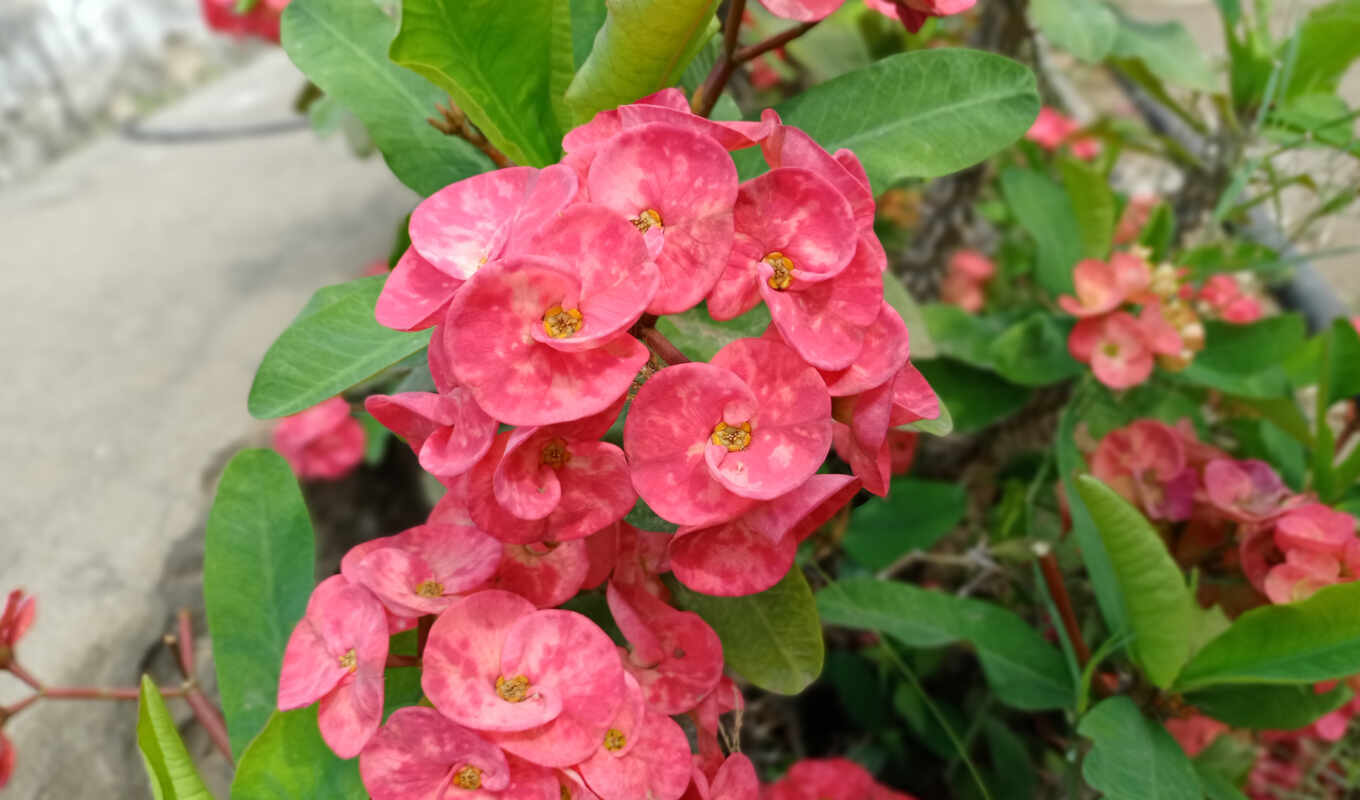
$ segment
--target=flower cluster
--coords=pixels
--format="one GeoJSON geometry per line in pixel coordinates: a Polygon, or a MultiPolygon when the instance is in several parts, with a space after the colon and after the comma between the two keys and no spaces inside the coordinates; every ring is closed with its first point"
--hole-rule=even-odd
{"type": "Polygon", "coordinates": [[[247,10],[239,10],[242,4],[237,0],[200,0],[201,13],[208,27],[214,30],[240,37],[252,36],[276,43],[280,42],[280,16],[290,0],[258,0],[249,4],[247,10]]]}
{"type": "Polygon", "coordinates": [[[1186,524],[1173,549],[1181,563],[1211,565],[1210,561],[1240,570],[1254,588],[1276,604],[1305,599],[1324,586],[1360,578],[1360,540],[1356,534],[1356,518],[1289,489],[1270,465],[1259,460],[1238,460],[1199,440],[1186,419],[1174,426],[1144,418],[1107,434],[1097,445],[1090,460],[1092,473],[1140,508],[1153,520],[1186,524]]]}
{"type": "Polygon", "coordinates": [[[792,568],[796,546],[863,487],[882,495],[914,445],[892,429],[939,414],[937,398],[910,362],[907,327],[883,298],[884,251],[872,231],[874,202],[864,170],[850,151],[828,152],[770,111],[754,123],[717,123],[691,113],[682,93],[668,90],[597,116],[565,137],[563,162],[544,168],[512,167],[469,178],[430,195],[410,216],[411,245],[386,281],[375,312],[380,323],[403,331],[434,327],[428,358],[435,391],[370,396],[365,409],[404,440],[447,492],[422,526],[354,547],[315,592],[287,647],[277,703],[286,710],[318,703],[322,738],[343,758],[358,756],[365,785],[376,800],[437,793],[452,785],[488,798],[570,797],[675,800],[693,786],[700,797],[754,800],[758,787],[748,761],[723,755],[717,736],[720,715],[741,706],[741,695],[723,675],[722,643],[701,617],[673,607],[662,572],[707,595],[744,595],[765,590],[792,568]],[[691,362],[654,328],[658,316],[690,312],[702,303],[714,320],[732,320],[764,304],[772,321],[761,337],[732,340],[706,363],[691,362]],[[433,706],[401,709],[382,722],[383,685],[390,635],[419,626],[427,632],[420,656],[423,692],[433,706]],[[582,590],[599,587],[626,647],[618,647],[594,621],[559,606],[582,590]],[[759,146],[771,170],[740,184],[729,150],[759,146]],[[678,529],[672,534],[637,530],[623,520],[640,500],[678,529]],[[833,443],[854,474],[819,474],[833,443]],[[673,716],[689,715],[697,732],[697,756],[673,716]]]}
{"type": "MultiPolygon", "coordinates": [[[[889,17],[897,19],[911,32],[918,32],[931,17],[947,16],[961,13],[973,7],[977,0],[865,0],[865,6],[889,17]]],[[[806,22],[819,21],[843,6],[845,0],[759,0],[762,6],[778,17],[806,22]]]]}
{"type": "Polygon", "coordinates": [[[1092,137],[1075,136],[1082,126],[1075,120],[1048,106],[1043,106],[1024,138],[1034,142],[1044,149],[1052,152],[1066,146],[1074,157],[1087,161],[1095,159],[1101,151],[1100,141],[1092,137]]]}

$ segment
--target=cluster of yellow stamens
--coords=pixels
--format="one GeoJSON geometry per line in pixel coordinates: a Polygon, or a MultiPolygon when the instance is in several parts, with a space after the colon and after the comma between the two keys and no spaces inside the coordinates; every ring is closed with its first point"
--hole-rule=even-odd
{"type": "Polygon", "coordinates": [[[558,304],[547,309],[543,317],[543,326],[548,335],[554,338],[566,338],[580,330],[583,325],[583,315],[578,309],[565,309],[558,304]]]}
{"type": "Polygon", "coordinates": [[[339,666],[347,670],[352,673],[357,670],[357,657],[355,649],[351,648],[337,659],[339,666]]]}
{"type": "Polygon", "coordinates": [[[630,221],[638,231],[644,233],[653,228],[663,228],[662,221],[659,212],[654,209],[647,209],[640,212],[637,217],[631,219],[630,221]]]}
{"type": "Polygon", "coordinates": [[[440,582],[433,580],[426,580],[417,585],[414,592],[421,597],[432,598],[441,597],[444,592],[444,586],[440,582]]]}
{"type": "Polygon", "coordinates": [[[527,699],[530,683],[526,676],[518,675],[508,679],[502,676],[497,677],[495,686],[498,696],[505,701],[515,703],[521,702],[527,699]]]}
{"type": "Polygon", "coordinates": [[[470,765],[466,765],[457,771],[454,776],[453,782],[457,787],[467,790],[475,790],[481,788],[482,780],[482,770],[477,767],[470,765]]]}
{"type": "Polygon", "coordinates": [[[766,255],[762,260],[773,269],[773,274],[768,278],[767,283],[771,288],[781,291],[788,289],[792,285],[793,279],[792,272],[794,268],[793,262],[780,252],[776,251],[766,255]]]}
{"type": "Polygon", "coordinates": [[[571,459],[571,453],[565,441],[560,438],[553,438],[544,444],[541,452],[540,463],[547,466],[557,469],[567,464],[571,459]]]}
{"type": "Polygon", "coordinates": [[[603,744],[606,749],[612,752],[617,751],[625,747],[627,743],[626,735],[620,730],[616,728],[610,728],[606,733],[603,744]]]}
{"type": "Polygon", "coordinates": [[[749,422],[744,422],[739,425],[730,426],[723,422],[719,422],[714,428],[711,438],[712,443],[725,447],[729,452],[735,452],[743,450],[749,446],[751,439],[751,427],[749,422]]]}

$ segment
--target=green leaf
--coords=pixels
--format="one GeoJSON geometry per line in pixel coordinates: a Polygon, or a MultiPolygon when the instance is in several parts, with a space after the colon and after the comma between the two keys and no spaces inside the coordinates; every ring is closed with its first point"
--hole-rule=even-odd
{"type": "Polygon", "coordinates": [[[830,584],[817,593],[817,607],[825,623],[873,631],[891,636],[909,647],[934,648],[965,640],[974,647],[989,685],[1003,703],[1019,709],[1036,710],[1071,707],[1074,699],[1073,685],[1062,655],[1019,617],[1005,608],[977,599],[923,589],[909,584],[865,578],[852,578],[830,584]]]}
{"type": "Polygon", "coordinates": [[[1219,684],[1272,683],[1311,683],[1360,673],[1360,602],[1360,583],[1345,583],[1324,588],[1306,600],[1291,604],[1262,606],[1242,614],[1227,631],[1211,641],[1184,667],[1176,688],[1183,691],[1219,684]]]}
{"type": "Polygon", "coordinates": [[[137,742],[155,800],[211,800],[211,797],[186,749],[159,689],[149,676],[143,675],[140,687],[137,729],[137,742]]]}
{"type": "Polygon", "coordinates": [[[689,63],[719,27],[714,13],[719,0],[617,0],[608,4],[609,13],[595,40],[594,47],[567,89],[566,100],[577,123],[589,121],[597,112],[624,104],[677,83],[689,63]]]}
{"type": "Polygon", "coordinates": [[[648,531],[673,532],[679,529],[677,525],[664,519],[653,510],[639,497],[634,507],[625,518],[625,522],[639,529],[648,531]]]}
{"type": "Polygon", "coordinates": [[[1347,69],[1360,55],[1360,0],[1335,0],[1312,10],[1300,28],[1297,59],[1287,85],[1281,89],[1283,96],[1289,98],[1310,93],[1335,93],[1347,69]]]}
{"type": "Polygon", "coordinates": [[[1177,742],[1160,724],[1144,718],[1132,700],[1123,695],[1103,700],[1083,717],[1077,732],[1093,742],[1082,766],[1083,777],[1091,787],[1104,794],[1105,800],[1202,800],[1203,793],[1194,767],[1177,742]]]}
{"type": "Polygon", "coordinates": [[[1077,159],[1065,157],[1059,160],[1059,165],[1065,187],[1069,195],[1079,228],[1084,258],[1104,259],[1108,256],[1111,248],[1116,221],[1116,202],[1107,178],[1103,172],[1077,159]]]}
{"type": "Polygon", "coordinates": [[[1360,334],[1349,319],[1340,318],[1333,321],[1330,331],[1332,338],[1330,350],[1330,379],[1328,385],[1328,404],[1334,403],[1342,399],[1360,395],[1360,334]]]}
{"type": "Polygon", "coordinates": [[[1147,69],[1165,81],[1186,88],[1209,92],[1222,90],[1201,49],[1183,25],[1176,21],[1146,22],[1132,19],[1115,10],[1120,22],[1116,37],[1110,52],[1115,57],[1140,60],[1147,69]]]}
{"type": "Polygon", "coordinates": [[[1111,561],[1131,632],[1135,638],[1130,647],[1133,656],[1154,684],[1163,688],[1170,686],[1189,655],[1193,602],[1186,587],[1182,573],[1157,532],[1137,510],[1116,493],[1092,476],[1081,476],[1076,481],[1077,489],[1100,534],[1111,561]]]}
{"type": "Polygon", "coordinates": [[[1067,342],[1072,323],[1065,321],[1061,323],[1050,313],[1036,311],[1024,319],[1012,325],[990,342],[989,355],[996,371],[1008,380],[1023,386],[1039,387],[1054,384],[1082,373],[1086,368],[1069,354],[1067,342]]]}
{"type": "Polygon", "coordinates": [[[362,121],[394,174],[410,188],[425,196],[451,183],[492,168],[491,161],[465,140],[444,135],[425,121],[436,114],[435,103],[446,100],[445,94],[427,81],[388,61],[387,49],[396,25],[372,3],[347,0],[294,0],[282,14],[282,41],[289,58],[329,97],[334,98],[362,121]]]}
{"type": "Polygon", "coordinates": [[[897,427],[901,430],[928,434],[933,436],[942,437],[947,436],[954,431],[953,419],[946,403],[938,397],[940,411],[938,416],[933,419],[919,420],[897,427]]]}
{"type": "Polygon", "coordinates": [[[302,618],[314,583],[314,536],[305,503],[289,465],[273,450],[244,450],[233,457],[224,471],[206,526],[203,586],[208,625],[212,637],[219,688],[233,752],[239,757],[247,744],[265,725],[274,709],[283,653],[294,626],[302,618]]]}
{"type": "Polygon", "coordinates": [[[249,746],[239,761],[231,792],[231,800],[278,800],[282,798],[325,798],[329,800],[366,800],[368,796],[360,778],[357,759],[340,760],[321,739],[317,724],[317,706],[286,712],[275,712],[262,732],[249,746]]]}
{"type": "Polygon", "coordinates": [[[966,511],[966,491],[957,483],[899,477],[893,480],[888,495],[883,498],[874,498],[854,509],[843,544],[845,551],[861,564],[875,570],[886,568],[907,552],[928,549],[961,521],[966,511]]]}
{"type": "Polygon", "coordinates": [[[932,387],[951,416],[955,432],[966,433],[977,431],[1022,409],[1032,396],[1032,390],[1005,381],[992,372],[975,368],[951,359],[944,358],[914,363],[932,387]]]}
{"type": "Polygon", "coordinates": [[[954,358],[976,367],[992,369],[994,365],[991,349],[993,343],[1007,327],[1007,318],[997,315],[984,315],[972,314],[952,304],[932,303],[921,307],[920,312],[940,355],[954,358]]]}
{"type": "Polygon", "coordinates": [[[898,54],[814,87],[776,106],[785,123],[802,128],[829,151],[850,147],[863,163],[876,193],[903,179],[932,177],[954,172],[979,162],[1022,137],[1038,114],[1039,104],[1033,74],[1019,63],[993,54],[957,48],[943,48],[898,54]]]}
{"type": "Polygon", "coordinates": [[[740,597],[717,597],[697,593],[672,580],[667,581],[676,607],[699,614],[720,637],[727,666],[751,683],[769,691],[790,695],[800,693],[821,673],[825,655],[821,626],[810,588],[800,568],[796,564],[775,586],[757,594],[740,597]]]}
{"type": "Polygon", "coordinates": [[[1310,724],[1323,715],[1337,709],[1350,700],[1352,693],[1343,683],[1324,693],[1317,693],[1311,684],[1294,685],[1248,684],[1210,687],[1186,694],[1183,699],[1205,714],[1237,728],[1272,730],[1294,730],[1310,724]]]}
{"type": "Polygon", "coordinates": [[[607,14],[606,4],[604,0],[570,0],[574,70],[578,70],[584,64],[592,49],[596,36],[604,24],[607,14]]]}
{"type": "Polygon", "coordinates": [[[1104,59],[1113,46],[1118,32],[1119,20],[1109,6],[1098,0],[1031,0],[1029,11],[1032,22],[1053,44],[1066,50],[1083,61],[1098,62],[1104,59]]]}
{"type": "Polygon", "coordinates": [[[1216,786],[1205,781],[1206,793],[1211,800],[1217,800],[1221,797],[1233,800],[1244,800],[1244,796],[1235,788],[1244,784],[1256,762],[1258,753],[1256,744],[1249,740],[1243,740],[1228,734],[1221,734],[1192,760],[1203,782],[1206,776],[1213,776],[1219,780],[1216,786]],[[1226,791],[1221,787],[1225,783],[1232,791],[1226,791]]]}
{"type": "Polygon", "coordinates": [[[1305,324],[1298,314],[1286,314],[1268,318],[1244,326],[1215,321],[1205,322],[1206,346],[1178,376],[1181,380],[1248,398],[1268,398],[1286,395],[1290,390],[1290,383],[1281,364],[1289,357],[1304,347],[1305,324]]]}
{"type": "Polygon", "coordinates": [[[295,320],[268,349],[254,378],[248,401],[248,410],[252,416],[263,419],[279,417],[299,412],[330,398],[427,346],[431,335],[429,330],[411,333],[395,331],[379,325],[374,316],[374,307],[385,280],[385,276],[373,276],[317,291],[319,295],[327,293],[323,302],[295,320]]]}
{"type": "Polygon", "coordinates": [[[1033,800],[1037,795],[1038,778],[1027,745],[1026,739],[1018,735],[1003,723],[995,719],[989,719],[984,724],[983,731],[992,765],[989,781],[998,800],[1033,800]]]}
{"type": "Polygon", "coordinates": [[[1138,244],[1149,249],[1151,263],[1158,263],[1170,257],[1170,248],[1174,242],[1176,226],[1176,217],[1170,205],[1163,202],[1156,205],[1152,212],[1139,237],[1138,244]]]}
{"type": "Polygon", "coordinates": [[[1002,172],[1001,185],[1003,196],[1021,226],[1034,240],[1037,246],[1036,279],[1052,295],[1069,294],[1073,292],[1072,272],[1083,253],[1081,230],[1069,195],[1061,186],[1047,176],[1035,171],[1011,166],[1002,172]]]}
{"type": "Polygon", "coordinates": [[[389,49],[391,60],[418,73],[445,91],[494,146],[517,164],[542,167],[557,161],[561,154],[560,141],[563,133],[554,114],[552,89],[555,54],[561,53],[570,31],[559,30],[570,21],[553,0],[403,0],[400,30],[389,49]]]}
{"type": "Polygon", "coordinates": [[[687,356],[696,361],[709,361],[721,348],[738,339],[760,337],[771,322],[769,309],[762,303],[750,311],[732,320],[721,322],[713,320],[702,305],[679,314],[665,315],[658,320],[656,328],[687,356]]]}

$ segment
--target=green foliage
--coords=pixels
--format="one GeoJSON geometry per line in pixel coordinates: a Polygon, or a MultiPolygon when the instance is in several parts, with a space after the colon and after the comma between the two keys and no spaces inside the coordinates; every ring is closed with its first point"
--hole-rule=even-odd
{"type": "Polygon", "coordinates": [[[1110,53],[1119,31],[1119,19],[1109,6],[1099,0],[1031,0],[1029,13],[1034,25],[1053,43],[1085,62],[1100,62],[1110,53]]]}
{"type": "Polygon", "coordinates": [[[410,333],[395,331],[380,325],[374,317],[374,307],[386,277],[374,276],[319,290],[303,311],[268,349],[256,374],[249,394],[248,409],[252,416],[263,419],[281,417],[307,409],[372,376],[427,346],[431,331],[410,333]]]}
{"type": "Polygon", "coordinates": [[[1159,724],[1143,717],[1132,700],[1123,695],[1103,700],[1083,717],[1077,732],[1093,742],[1082,766],[1082,774],[1088,784],[1110,800],[1202,800],[1203,793],[1194,767],[1174,738],[1159,724]]]}
{"type": "Polygon", "coordinates": [[[1080,232],[1083,258],[1107,259],[1111,248],[1116,221],[1116,202],[1107,177],[1104,172],[1075,158],[1065,157],[1058,160],[1064,186],[1069,194],[1080,232]]]}
{"type": "Polygon", "coordinates": [[[1185,665],[1176,688],[1183,691],[1220,684],[1274,684],[1309,683],[1360,674],[1360,616],[1354,612],[1360,605],[1360,583],[1347,583],[1323,588],[1307,600],[1285,605],[1270,605],[1251,610],[1238,617],[1229,629],[1211,641],[1185,665]]]}
{"type": "Polygon", "coordinates": [[[686,67],[720,26],[714,14],[719,0],[618,0],[608,4],[609,13],[595,40],[593,48],[567,89],[566,100],[575,123],[587,122],[599,111],[625,104],[678,82],[686,67]]]}
{"type": "Polygon", "coordinates": [[[1210,800],[1245,800],[1245,796],[1237,788],[1245,783],[1257,757],[1256,744],[1228,735],[1220,735],[1193,759],[1195,768],[1210,800]]]}
{"type": "Polygon", "coordinates": [[[769,691],[785,694],[798,694],[821,673],[825,654],[822,632],[811,590],[800,568],[795,565],[778,584],[760,593],[739,597],[717,597],[697,593],[672,580],[667,581],[675,607],[699,614],[720,637],[727,666],[753,684],[769,691]]]}
{"type": "Polygon", "coordinates": [[[1050,385],[1082,373],[1086,368],[1069,354],[1067,342],[1072,323],[1068,321],[1059,322],[1053,315],[1042,311],[1037,311],[1008,327],[989,344],[988,353],[994,368],[1006,379],[1021,386],[1037,387],[1050,385]]]}
{"type": "Polygon", "coordinates": [[[961,521],[966,511],[966,494],[962,486],[955,483],[899,477],[893,480],[887,497],[873,499],[854,509],[848,531],[842,543],[845,551],[858,562],[872,569],[884,569],[907,552],[928,549],[961,521]]]}
{"type": "Polygon", "coordinates": [[[220,693],[233,751],[238,756],[269,719],[274,707],[283,653],[293,628],[303,615],[313,586],[314,536],[307,509],[291,469],[282,457],[270,450],[246,450],[237,454],[225,468],[206,527],[203,588],[208,623],[212,637],[220,693]]]}
{"type": "Polygon", "coordinates": [[[1237,728],[1272,730],[1295,730],[1310,724],[1323,715],[1337,709],[1350,700],[1352,693],[1346,685],[1338,685],[1328,692],[1318,693],[1309,685],[1248,684],[1210,687],[1186,694],[1184,700],[1205,714],[1237,728]]]}
{"type": "Polygon", "coordinates": [[[1281,364],[1303,347],[1305,334],[1304,322],[1296,313],[1266,318],[1246,326],[1214,321],[1205,322],[1206,346],[1178,376],[1179,380],[1249,398],[1266,398],[1283,396],[1290,391],[1290,382],[1281,364]]]}
{"type": "Polygon", "coordinates": [[[1012,167],[1004,170],[1001,176],[1002,194],[1020,226],[1033,237],[1037,247],[1036,277],[1040,285],[1053,296],[1073,293],[1072,271],[1083,255],[1082,231],[1074,210],[1072,199],[1062,186],[1044,174],[1023,168],[1012,167]]]}
{"type": "Polygon", "coordinates": [[[1181,87],[1210,92],[1220,89],[1218,81],[1200,48],[1182,24],[1172,21],[1152,23],[1131,19],[1116,10],[1120,23],[1110,54],[1113,58],[1141,61],[1145,68],[1163,80],[1181,87]]]}
{"type": "Polygon", "coordinates": [[[960,433],[974,432],[1016,412],[1025,406],[1032,394],[1031,390],[1011,383],[1000,378],[993,372],[976,368],[952,359],[942,358],[926,361],[916,362],[915,365],[927,380],[951,415],[954,431],[960,433]]]}
{"type": "Polygon", "coordinates": [[[155,800],[213,800],[188,753],[158,688],[149,676],[143,675],[140,687],[137,729],[137,742],[155,800]]]}
{"type": "Polygon", "coordinates": [[[817,607],[826,623],[879,632],[915,648],[940,647],[964,640],[973,646],[989,684],[1001,702],[1019,709],[1040,710],[1071,707],[1075,691],[1062,655],[1013,612],[982,600],[922,589],[910,584],[866,578],[853,578],[832,583],[817,593],[817,607]]]}
{"type": "Polygon", "coordinates": [[[604,24],[607,14],[606,4],[600,0],[569,0],[571,16],[571,28],[574,70],[579,70],[591,52],[596,36],[604,24]]]}
{"type": "Polygon", "coordinates": [[[282,42],[289,57],[308,78],[362,121],[395,176],[415,191],[425,196],[446,185],[491,168],[491,161],[464,140],[447,136],[427,123],[427,118],[438,114],[434,104],[446,100],[445,94],[429,82],[387,60],[387,49],[396,25],[372,3],[347,0],[295,0],[282,14],[282,42]]]}
{"type": "Polygon", "coordinates": [[[357,759],[340,760],[322,740],[317,724],[317,707],[313,706],[288,712],[275,712],[262,732],[249,746],[239,761],[231,790],[231,800],[278,800],[282,798],[326,798],[330,800],[363,800],[368,797],[360,778],[357,759]]]}
{"type": "MultiPolygon", "coordinates": [[[[829,151],[849,147],[861,159],[876,193],[903,179],[932,177],[953,172],[979,162],[1023,136],[1037,115],[1039,104],[1033,74],[1019,63],[993,54],[949,47],[899,54],[814,87],[776,106],[785,123],[802,128],[829,151]]],[[[751,160],[740,162],[751,173],[751,160]]]]}
{"type": "Polygon", "coordinates": [[[771,322],[769,308],[762,303],[750,311],[732,320],[721,322],[713,320],[702,305],[679,314],[665,315],[658,320],[657,329],[663,334],[687,356],[694,360],[708,361],[723,347],[740,338],[760,337],[771,322]]]}
{"type": "Polygon", "coordinates": [[[391,60],[424,76],[448,94],[491,143],[517,164],[542,167],[559,160],[562,131],[554,106],[554,85],[563,85],[562,69],[570,70],[570,59],[562,61],[561,56],[571,56],[570,12],[560,0],[403,0],[400,31],[389,49],[391,60]]]}
{"type": "Polygon", "coordinates": [[[1299,30],[1298,54],[1288,81],[1280,90],[1284,97],[1291,98],[1310,93],[1334,93],[1347,69],[1360,55],[1360,0],[1335,0],[1311,11],[1299,30]]]}
{"type": "Polygon", "coordinates": [[[1081,476],[1076,480],[1077,490],[1099,532],[1110,559],[1130,630],[1135,637],[1130,647],[1133,656],[1153,683],[1162,688],[1170,686],[1189,655],[1193,603],[1181,572],[1156,531],[1137,510],[1116,493],[1092,476],[1081,476]]]}

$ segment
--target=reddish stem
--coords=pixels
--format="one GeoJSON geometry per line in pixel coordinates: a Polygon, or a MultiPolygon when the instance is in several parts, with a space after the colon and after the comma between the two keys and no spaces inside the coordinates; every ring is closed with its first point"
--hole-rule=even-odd
{"type": "Polygon", "coordinates": [[[696,92],[691,104],[694,114],[708,117],[737,65],[733,58],[737,48],[740,24],[747,0],[731,0],[723,29],[724,37],[722,50],[704,82],[696,92]]]}
{"type": "Polygon", "coordinates": [[[186,681],[183,697],[195,716],[217,748],[231,765],[235,763],[223,713],[203,693],[197,686],[194,673],[195,659],[193,651],[194,645],[191,614],[187,608],[181,608],[177,615],[177,636],[167,637],[167,644],[174,644],[177,663],[186,681]]]}
{"type": "Polygon", "coordinates": [[[744,64],[770,51],[781,47],[806,33],[818,24],[820,20],[803,23],[774,35],[753,45],[737,50],[734,55],[735,63],[744,64]]]}
{"type": "Polygon", "coordinates": [[[189,610],[185,608],[181,608],[178,613],[178,646],[176,650],[181,671],[191,680],[196,673],[193,640],[192,622],[189,610]]]}
{"type": "Polygon", "coordinates": [[[28,672],[15,660],[11,660],[6,669],[32,688],[40,692],[43,690],[43,684],[28,672]]]}
{"type": "Polygon", "coordinates": [[[1072,645],[1080,667],[1084,669],[1090,659],[1091,654],[1082,636],[1071,600],[1062,578],[1056,556],[1051,550],[1045,547],[1038,555],[1042,574],[1049,593],[1058,609],[1067,636],[1072,645]]]}
{"type": "MultiPolygon", "coordinates": [[[[139,689],[135,688],[70,687],[45,688],[38,696],[46,699],[63,700],[129,700],[134,701],[139,699],[139,689]]],[[[189,686],[173,688],[160,688],[161,695],[166,698],[186,696],[189,691],[189,686]]]]}
{"type": "Polygon", "coordinates": [[[389,653],[385,665],[387,667],[416,667],[421,666],[422,662],[420,658],[401,654],[389,653]]]}
{"type": "Polygon", "coordinates": [[[38,694],[33,694],[9,707],[0,708],[0,728],[10,718],[42,699],[42,695],[38,694]]]}
{"type": "Polygon", "coordinates": [[[655,327],[645,327],[640,332],[641,338],[653,351],[659,357],[668,365],[689,363],[689,359],[655,327]]]}
{"type": "Polygon", "coordinates": [[[417,658],[423,657],[430,631],[435,619],[435,615],[426,615],[418,618],[417,633],[417,658]]]}

